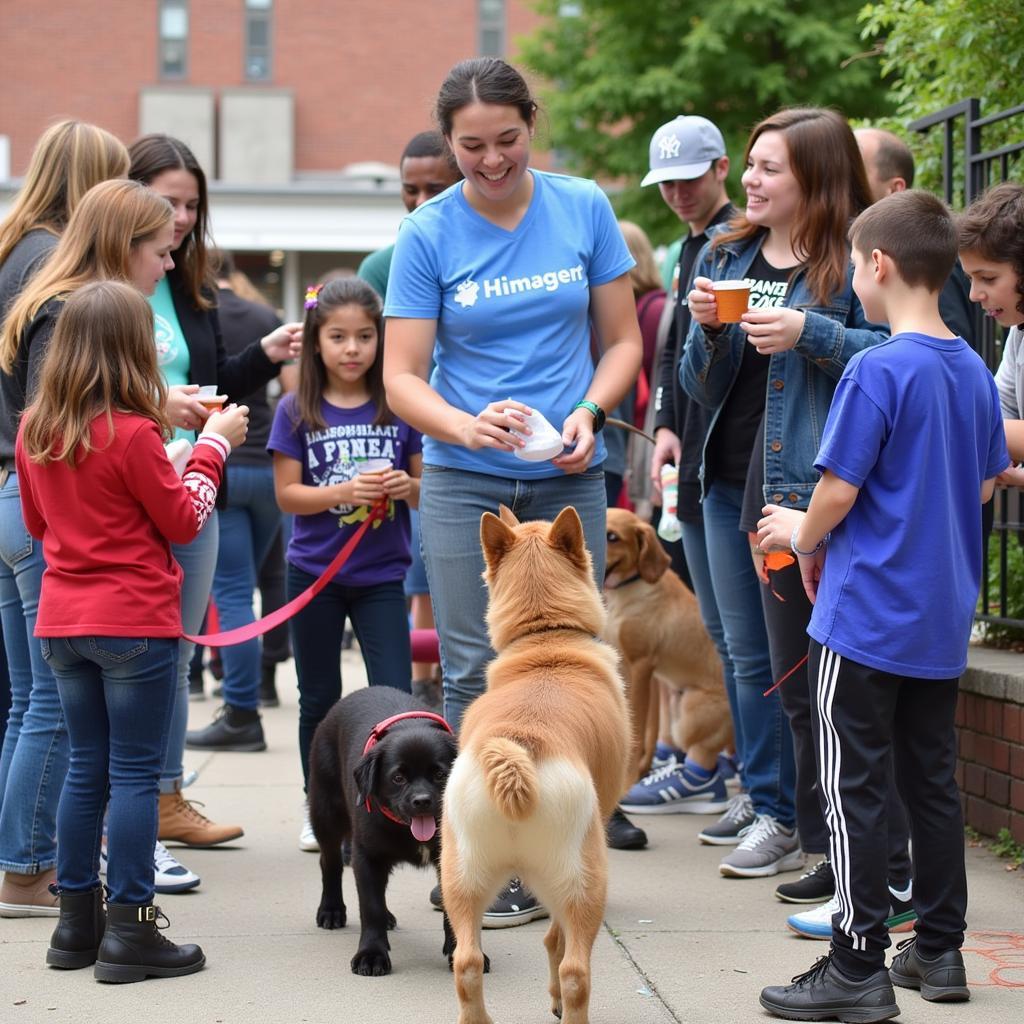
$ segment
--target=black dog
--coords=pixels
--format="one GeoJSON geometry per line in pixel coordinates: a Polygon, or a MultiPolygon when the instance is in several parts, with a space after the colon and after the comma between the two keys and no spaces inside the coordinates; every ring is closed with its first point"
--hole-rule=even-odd
{"type": "MultiPolygon", "coordinates": [[[[388,932],[396,923],[385,902],[386,886],[393,867],[402,862],[439,869],[440,816],[444,786],[457,751],[457,741],[443,721],[431,715],[409,695],[392,687],[374,686],[357,691],[337,702],[316,730],[310,752],[309,802],[311,823],[321,850],[322,898],[316,916],[317,926],[331,930],[346,925],[346,909],[342,895],[342,840],[351,839],[351,864],[359,897],[361,932],[358,949],[350,964],[353,974],[381,976],[391,972],[388,932]],[[411,712],[417,714],[387,724],[390,718],[411,712]]],[[[444,914],[444,954],[449,957],[455,948],[448,917],[444,914]]]]}

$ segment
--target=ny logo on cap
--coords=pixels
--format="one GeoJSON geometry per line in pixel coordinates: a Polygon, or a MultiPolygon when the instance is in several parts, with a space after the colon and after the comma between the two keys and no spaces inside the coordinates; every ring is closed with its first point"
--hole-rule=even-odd
{"type": "Polygon", "coordinates": [[[669,159],[677,157],[680,151],[680,140],[677,135],[673,134],[670,136],[666,136],[660,139],[659,144],[659,154],[661,159],[669,159]]]}

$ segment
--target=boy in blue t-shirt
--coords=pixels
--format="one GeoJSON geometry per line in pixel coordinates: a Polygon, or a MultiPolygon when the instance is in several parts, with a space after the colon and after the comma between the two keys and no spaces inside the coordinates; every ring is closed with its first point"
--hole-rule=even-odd
{"type": "Polygon", "coordinates": [[[862,213],[850,228],[855,289],[869,320],[891,324],[891,339],[852,358],[837,387],[815,463],[821,475],[806,514],[769,505],[759,525],[760,546],[789,546],[796,555],[813,609],[808,670],[815,711],[812,723],[838,897],[830,953],[790,986],[764,988],[760,1004],[777,1016],[792,1019],[885,1020],[899,1013],[892,984],[918,989],[927,1000],[952,1001],[969,999],[962,956],[967,894],[961,807],[955,778],[956,750],[954,714],[982,572],[981,506],[992,494],[996,476],[1010,465],[993,376],[964,340],[951,334],[940,317],[937,298],[957,255],[957,232],[944,203],[923,191],[891,194],[862,213]],[[916,931],[887,970],[886,799],[890,756],[912,823],[916,931]]]}

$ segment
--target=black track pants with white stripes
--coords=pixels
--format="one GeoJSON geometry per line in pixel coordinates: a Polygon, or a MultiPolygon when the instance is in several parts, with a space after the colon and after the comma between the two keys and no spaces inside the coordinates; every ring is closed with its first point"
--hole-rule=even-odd
{"type": "Polygon", "coordinates": [[[889,941],[884,922],[890,910],[887,883],[887,821],[888,757],[892,751],[898,784],[910,821],[913,858],[913,903],[918,915],[918,947],[928,957],[963,945],[967,898],[962,810],[955,778],[956,744],[954,721],[959,679],[935,680],[894,675],[853,662],[811,640],[808,663],[815,705],[812,723],[820,785],[825,804],[839,909],[833,918],[833,943],[838,967],[850,976],[863,977],[882,966],[889,941]]]}

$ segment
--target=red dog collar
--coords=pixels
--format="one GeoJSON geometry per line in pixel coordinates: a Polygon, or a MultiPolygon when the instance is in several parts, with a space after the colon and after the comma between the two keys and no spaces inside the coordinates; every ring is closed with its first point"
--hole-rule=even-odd
{"type": "MultiPolygon", "coordinates": [[[[400,721],[408,719],[425,719],[440,725],[449,733],[454,733],[449,724],[443,717],[431,712],[414,710],[392,716],[376,724],[371,731],[364,747],[363,756],[367,754],[393,725],[400,721]]],[[[396,823],[404,825],[406,824],[381,803],[380,808],[381,813],[390,820],[396,823]]],[[[368,793],[365,800],[365,808],[368,813],[372,812],[370,795],[368,793]]]]}

